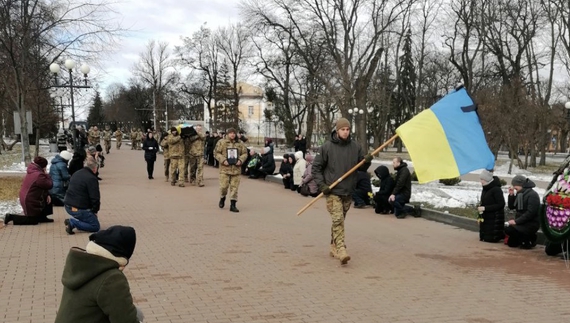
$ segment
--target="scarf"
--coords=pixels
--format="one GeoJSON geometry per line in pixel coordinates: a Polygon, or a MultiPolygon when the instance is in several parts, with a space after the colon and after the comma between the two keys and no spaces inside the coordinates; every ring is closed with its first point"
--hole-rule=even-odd
{"type": "Polygon", "coordinates": [[[514,204],[516,211],[520,211],[524,210],[523,202],[524,198],[524,192],[527,190],[523,188],[523,189],[521,192],[517,192],[516,197],[514,204]]]}

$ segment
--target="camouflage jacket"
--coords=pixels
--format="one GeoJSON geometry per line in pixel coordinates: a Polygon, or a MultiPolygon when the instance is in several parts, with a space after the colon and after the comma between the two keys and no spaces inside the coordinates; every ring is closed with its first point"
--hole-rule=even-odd
{"type": "Polygon", "coordinates": [[[170,158],[180,158],[184,157],[184,143],[182,139],[179,135],[174,136],[170,133],[167,138],[166,137],[167,141],[169,150],[169,154],[170,158]]]}
{"type": "Polygon", "coordinates": [[[204,147],[205,137],[203,134],[199,133],[197,135],[190,137],[190,147],[189,154],[192,156],[196,157],[203,156],[204,154],[204,147]]]}
{"type": "Polygon", "coordinates": [[[116,140],[121,141],[122,139],[123,134],[122,131],[118,130],[114,133],[114,135],[116,140]]]}
{"type": "Polygon", "coordinates": [[[137,136],[137,132],[135,131],[131,131],[130,138],[131,136],[131,140],[136,140],[137,136]]]}
{"type": "Polygon", "coordinates": [[[214,153],[215,157],[220,163],[220,173],[230,175],[241,175],[241,166],[247,158],[247,150],[245,146],[239,141],[232,141],[229,139],[220,139],[216,145],[214,153]],[[241,162],[240,165],[232,165],[226,166],[222,163],[227,160],[227,148],[236,148],[238,151],[238,157],[241,162]]]}
{"type": "Polygon", "coordinates": [[[95,131],[95,129],[92,133],[92,135],[93,139],[98,140],[100,140],[100,131],[98,130],[95,131]]]}
{"type": "Polygon", "coordinates": [[[140,141],[143,140],[144,136],[145,137],[143,133],[141,132],[137,132],[136,135],[136,140],[140,141]]]}
{"type": "Polygon", "coordinates": [[[160,146],[162,147],[163,151],[164,160],[165,159],[169,159],[170,157],[168,142],[168,135],[161,140],[160,146]]]}
{"type": "Polygon", "coordinates": [[[111,141],[112,135],[112,131],[110,130],[107,130],[103,131],[103,140],[106,141],[111,141]]]}

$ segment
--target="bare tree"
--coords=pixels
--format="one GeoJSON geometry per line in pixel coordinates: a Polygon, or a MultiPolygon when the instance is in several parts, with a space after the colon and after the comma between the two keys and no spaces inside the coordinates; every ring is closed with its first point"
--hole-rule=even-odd
{"type": "Polygon", "coordinates": [[[4,76],[1,80],[15,109],[20,115],[22,139],[22,145],[25,163],[30,163],[29,142],[27,128],[26,112],[29,108],[28,99],[31,92],[37,91],[35,79],[43,73],[38,73],[36,62],[44,61],[48,63],[40,70],[47,70],[49,64],[64,55],[79,57],[81,59],[95,59],[97,55],[112,47],[116,36],[122,31],[120,25],[112,22],[114,12],[106,2],[96,2],[68,0],[57,0],[48,2],[35,0],[0,0],[0,69],[4,76]]]}
{"type": "Polygon", "coordinates": [[[133,75],[142,81],[144,85],[149,87],[152,92],[153,121],[155,129],[157,128],[157,111],[162,111],[165,109],[158,109],[157,106],[163,106],[163,95],[168,87],[176,83],[178,77],[174,70],[174,60],[172,59],[166,42],[158,42],[154,40],[150,40],[145,49],[140,55],[139,61],[133,68],[133,75]]]}

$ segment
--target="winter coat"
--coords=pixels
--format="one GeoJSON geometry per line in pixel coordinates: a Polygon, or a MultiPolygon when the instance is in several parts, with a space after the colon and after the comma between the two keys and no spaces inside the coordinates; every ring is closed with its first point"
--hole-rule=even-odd
{"type": "Polygon", "coordinates": [[[356,190],[367,193],[372,191],[370,176],[367,172],[358,169],[357,174],[357,179],[356,190]]]}
{"type": "Polygon", "coordinates": [[[261,158],[261,168],[265,173],[270,175],[274,173],[276,166],[275,162],[272,148],[270,147],[268,152],[262,155],[261,158]]]}
{"type": "Polygon", "coordinates": [[[397,173],[395,181],[395,185],[394,189],[392,193],[394,195],[403,195],[408,203],[411,197],[412,188],[411,179],[411,175],[406,163],[402,162],[396,169],[397,173]]]}
{"type": "Polygon", "coordinates": [[[45,173],[41,167],[34,163],[30,163],[27,168],[27,174],[24,179],[19,194],[20,202],[25,216],[40,216],[47,203],[47,198],[49,194],[49,190],[53,187],[53,182],[49,175],[45,173]]]}
{"type": "Polygon", "coordinates": [[[148,138],[148,135],[147,137],[143,143],[142,149],[145,151],[144,155],[144,159],[147,161],[156,161],[156,156],[159,149],[159,146],[157,141],[153,138],[148,138]]]}
{"type": "Polygon", "coordinates": [[[529,179],[527,179],[523,186],[523,189],[515,195],[508,195],[508,207],[512,210],[516,209],[515,202],[518,194],[523,194],[522,200],[523,200],[522,210],[516,210],[515,221],[516,225],[515,227],[518,231],[528,235],[536,233],[540,227],[539,214],[539,210],[541,202],[538,193],[532,189],[536,186],[534,182],[529,179]]]}
{"type": "Polygon", "coordinates": [[[70,176],[71,176],[77,171],[83,168],[84,166],[84,162],[86,158],[86,153],[83,149],[78,151],[74,152],[73,156],[70,162],[69,161],[68,170],[70,176]]]}
{"type": "Polygon", "coordinates": [[[505,201],[499,178],[494,176],[492,181],[483,187],[481,195],[480,205],[486,208],[481,216],[483,220],[480,224],[480,238],[487,242],[497,242],[504,238],[504,227],[505,217],[504,215],[505,201]]]}
{"type": "Polygon", "coordinates": [[[170,158],[176,159],[183,158],[184,156],[184,143],[180,135],[175,136],[171,134],[169,134],[167,138],[168,145],[170,158]]]}
{"type": "Polygon", "coordinates": [[[241,141],[237,140],[231,140],[228,138],[222,139],[217,143],[215,148],[214,155],[220,164],[219,168],[221,174],[232,175],[241,175],[241,165],[246,162],[247,156],[247,150],[241,141]],[[239,165],[229,165],[227,166],[223,164],[228,158],[227,153],[228,155],[227,149],[231,148],[237,149],[237,156],[240,163],[239,165]]]}
{"type": "Polygon", "coordinates": [[[306,161],[303,157],[303,151],[299,151],[294,153],[296,162],[293,169],[293,179],[294,185],[301,185],[303,175],[305,171],[306,167],[306,161]]]}
{"type": "MultiPolygon", "coordinates": [[[[316,180],[318,187],[322,190],[323,185],[330,186],[364,158],[364,154],[360,145],[349,137],[345,140],[339,139],[335,130],[332,131],[330,140],[324,143],[319,149],[312,166],[312,174],[316,180]]],[[[342,196],[350,196],[356,187],[357,177],[356,173],[352,173],[332,189],[332,194],[342,196]]],[[[367,168],[371,165],[368,163],[362,166],[367,168]]]]}
{"type": "Polygon", "coordinates": [[[302,152],[306,152],[307,148],[307,143],[306,138],[302,137],[302,138],[298,140],[298,150],[302,152]]]}
{"type": "Polygon", "coordinates": [[[61,302],[56,316],[55,323],[109,323],[113,322],[122,323],[139,323],[137,316],[137,310],[134,304],[129,285],[127,280],[116,261],[98,255],[90,254],[79,248],[72,248],[68,254],[62,276],[63,290],[61,302]]]}
{"type": "Polygon", "coordinates": [[[316,182],[312,174],[312,164],[315,158],[311,155],[307,155],[306,158],[307,165],[304,173],[303,176],[301,184],[303,185],[307,185],[309,189],[310,194],[315,194],[319,193],[319,190],[316,182]]]}
{"type": "Polygon", "coordinates": [[[394,180],[390,174],[388,169],[386,166],[380,165],[374,170],[375,174],[380,180],[380,186],[379,190],[376,194],[380,196],[383,196],[388,197],[391,195],[395,185],[395,181],[394,180]]]}
{"type": "Polygon", "coordinates": [[[85,167],[75,173],[71,178],[68,189],[65,196],[64,203],[66,205],[80,209],[89,209],[96,214],[100,208],[100,199],[99,182],[96,175],[92,171],[90,168],[85,167]]]}
{"type": "Polygon", "coordinates": [[[53,186],[49,193],[53,196],[55,196],[61,200],[63,200],[67,189],[68,183],[71,177],[68,171],[67,164],[68,162],[59,155],[57,155],[52,159],[49,174],[53,182],[53,186]]]}

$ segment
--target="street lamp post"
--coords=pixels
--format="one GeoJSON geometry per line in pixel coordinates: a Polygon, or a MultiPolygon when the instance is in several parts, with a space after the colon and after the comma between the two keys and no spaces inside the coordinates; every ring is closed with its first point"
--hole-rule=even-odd
{"type": "Polygon", "coordinates": [[[55,85],[50,86],[53,88],[69,88],[70,90],[71,109],[72,115],[72,121],[74,125],[75,123],[74,98],[74,88],[92,88],[87,83],[87,76],[90,71],[90,67],[86,64],[84,64],[79,68],[84,77],[84,85],[74,85],[72,72],[76,65],[75,61],[71,59],[67,59],[64,63],[65,68],[68,70],[69,80],[67,84],[59,85],[57,76],[61,69],[59,63],[52,63],[49,67],[50,71],[54,74],[55,85]]]}
{"type": "Polygon", "coordinates": [[[64,94],[61,88],[57,89],[53,92],[49,95],[54,99],[55,99],[59,98],[60,104],[59,104],[61,111],[61,128],[64,129],[64,111],[63,98],[64,94]]]}
{"type": "Polygon", "coordinates": [[[351,116],[351,120],[352,132],[355,133],[355,127],[356,119],[359,115],[363,115],[364,114],[364,110],[362,109],[349,109],[348,111],[351,116]]]}

